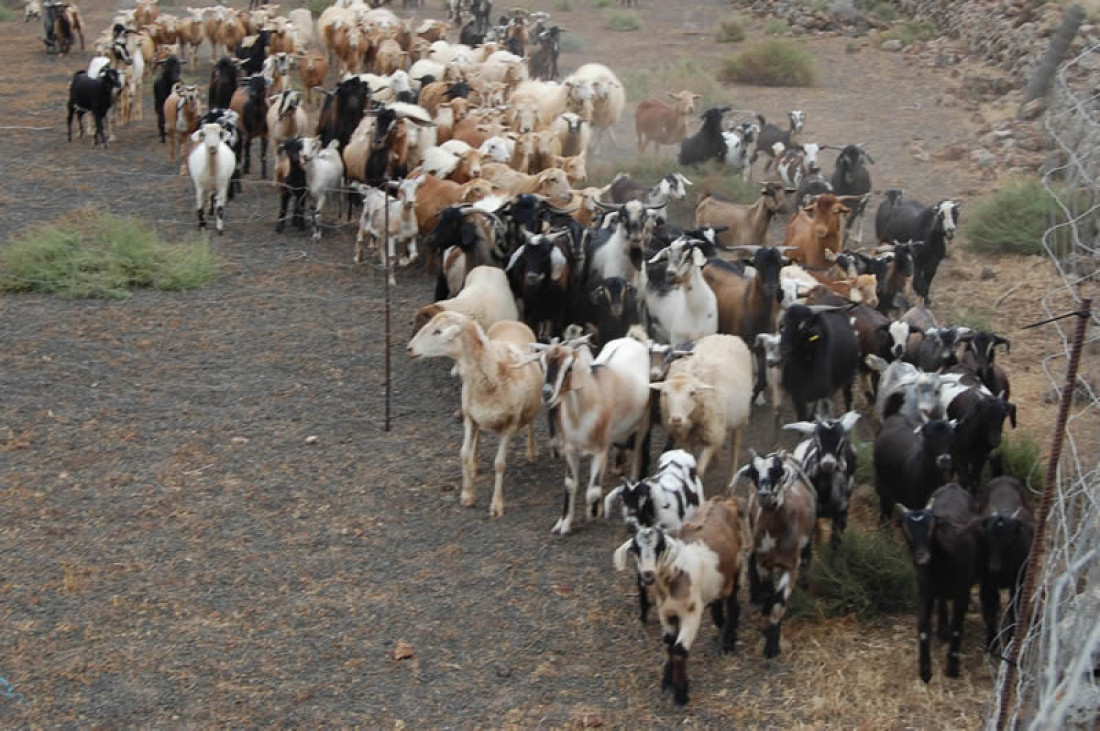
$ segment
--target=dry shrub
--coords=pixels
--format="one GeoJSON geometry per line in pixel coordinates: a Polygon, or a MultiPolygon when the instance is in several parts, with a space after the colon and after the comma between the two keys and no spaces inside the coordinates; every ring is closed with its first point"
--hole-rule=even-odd
{"type": "Polygon", "coordinates": [[[788,40],[777,38],[768,38],[753,43],[742,51],[725,59],[717,76],[721,81],[764,86],[813,86],[816,82],[816,71],[812,55],[788,40]]]}

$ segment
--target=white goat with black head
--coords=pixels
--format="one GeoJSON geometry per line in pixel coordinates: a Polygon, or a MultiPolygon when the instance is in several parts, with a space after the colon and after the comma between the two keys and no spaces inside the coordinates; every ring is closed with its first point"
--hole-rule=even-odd
{"type": "Polygon", "coordinates": [[[655,340],[671,344],[698,339],[718,332],[718,305],[716,295],[704,279],[702,269],[707,263],[707,257],[696,241],[682,235],[650,259],[649,265],[664,263],[663,276],[647,279],[645,294],[646,307],[650,320],[650,329],[655,340]]]}

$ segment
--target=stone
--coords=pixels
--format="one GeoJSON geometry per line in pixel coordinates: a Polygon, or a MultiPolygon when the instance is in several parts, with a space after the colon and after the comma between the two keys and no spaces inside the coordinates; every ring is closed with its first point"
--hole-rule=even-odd
{"type": "Polygon", "coordinates": [[[995,164],[996,160],[995,156],[988,150],[983,148],[979,148],[971,152],[970,155],[971,162],[982,168],[987,168],[991,167],[995,164]]]}
{"type": "Polygon", "coordinates": [[[967,153],[965,144],[959,143],[955,143],[942,149],[936,154],[936,158],[943,161],[956,162],[963,159],[967,153]]]}
{"type": "Polygon", "coordinates": [[[910,144],[909,153],[917,160],[923,162],[930,162],[932,159],[931,155],[923,148],[923,146],[917,143],[910,144]]]}
{"type": "Polygon", "coordinates": [[[399,661],[412,658],[416,655],[413,649],[407,642],[400,640],[397,644],[394,651],[394,659],[399,661]]]}
{"type": "Polygon", "coordinates": [[[1022,105],[1019,110],[1017,115],[1019,119],[1030,121],[1038,119],[1047,109],[1047,105],[1045,99],[1039,98],[1030,101],[1022,105]]]}
{"type": "Polygon", "coordinates": [[[881,45],[881,50],[892,52],[897,52],[902,50],[903,44],[901,40],[897,39],[891,39],[883,42],[881,45]]]}
{"type": "Polygon", "coordinates": [[[979,276],[982,281],[995,280],[998,278],[995,271],[988,267],[983,267],[981,271],[979,276]]]}
{"type": "Polygon", "coordinates": [[[500,662],[494,663],[494,671],[497,676],[501,678],[506,678],[511,676],[513,670],[507,664],[500,662]]]}

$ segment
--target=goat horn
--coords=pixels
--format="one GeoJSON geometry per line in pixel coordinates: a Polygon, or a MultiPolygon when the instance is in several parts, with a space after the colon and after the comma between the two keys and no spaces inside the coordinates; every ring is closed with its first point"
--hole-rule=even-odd
{"type": "Polygon", "coordinates": [[[820,305],[811,305],[807,308],[815,315],[838,310],[846,309],[846,306],[820,305]]]}
{"type": "Polygon", "coordinates": [[[753,254],[754,254],[763,247],[756,245],[738,245],[730,247],[725,250],[732,251],[741,250],[745,250],[753,254]]]}

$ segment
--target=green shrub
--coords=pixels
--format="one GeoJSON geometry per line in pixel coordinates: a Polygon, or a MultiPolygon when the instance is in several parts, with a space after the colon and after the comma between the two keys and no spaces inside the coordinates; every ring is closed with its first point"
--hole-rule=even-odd
{"type": "Polygon", "coordinates": [[[573,10],[571,0],[556,0],[554,7],[557,11],[562,12],[570,12],[573,10]]]}
{"type": "Polygon", "coordinates": [[[637,14],[631,11],[610,11],[605,14],[605,19],[606,27],[610,30],[618,32],[631,32],[640,30],[643,26],[637,14]]]}
{"type": "Polygon", "coordinates": [[[862,620],[881,615],[911,610],[915,603],[916,589],[915,574],[907,547],[891,533],[875,529],[865,532],[850,524],[844,534],[842,544],[834,551],[830,547],[816,552],[807,574],[809,593],[792,602],[792,612],[825,616],[836,616],[854,613],[862,620]]]}
{"type": "Polygon", "coordinates": [[[898,13],[893,6],[884,0],[856,0],[855,7],[859,10],[880,20],[890,22],[898,19],[898,13]]]}
{"type": "Polygon", "coordinates": [[[578,53],[583,51],[584,47],[584,39],[579,35],[566,33],[561,36],[560,45],[561,51],[565,53],[578,53]]]}
{"type": "Polygon", "coordinates": [[[165,290],[182,290],[206,285],[217,274],[217,262],[206,241],[195,239],[174,245],[164,242],[150,224],[133,218],[90,213],[63,224],[43,224],[31,228],[0,250],[0,291],[52,293],[65,298],[128,298],[134,288],[151,288],[165,290]]]}
{"type": "Polygon", "coordinates": [[[333,4],[330,0],[308,0],[307,6],[314,18],[318,18],[326,8],[333,4]]]}
{"type": "Polygon", "coordinates": [[[1059,210],[1054,200],[1038,180],[1027,180],[1011,184],[992,193],[977,202],[970,213],[962,219],[962,232],[972,249],[985,253],[1033,255],[1042,253],[1041,238],[1046,229],[1059,219],[1059,210]]]}
{"type": "Polygon", "coordinates": [[[786,34],[788,32],[789,28],[788,24],[783,20],[779,18],[770,18],[765,23],[763,27],[764,34],[769,36],[782,35],[786,34]]]}
{"type": "Polygon", "coordinates": [[[857,467],[855,477],[855,484],[867,484],[872,485],[874,481],[874,470],[872,448],[872,443],[868,442],[861,442],[853,436],[852,443],[857,455],[857,467]]]}
{"type": "Polygon", "coordinates": [[[13,21],[16,16],[14,12],[9,8],[5,5],[0,5],[0,22],[6,22],[13,21]]]}
{"type": "Polygon", "coordinates": [[[717,76],[722,81],[765,86],[813,86],[816,80],[816,72],[812,56],[806,51],[789,41],[775,37],[755,42],[739,53],[724,60],[717,76]]]}
{"type": "Polygon", "coordinates": [[[593,6],[598,9],[602,9],[607,8],[612,5],[612,0],[593,0],[593,6]]]}
{"type": "Polygon", "coordinates": [[[745,30],[746,20],[741,16],[732,16],[720,22],[719,29],[716,35],[716,40],[720,43],[734,43],[743,41],[747,35],[745,30]]]}
{"type": "Polygon", "coordinates": [[[665,92],[677,92],[683,90],[690,90],[703,96],[702,108],[705,108],[730,101],[729,91],[708,70],[692,60],[683,60],[654,69],[627,69],[620,78],[629,101],[637,101],[648,96],[663,96],[665,92]]]}
{"type": "Polygon", "coordinates": [[[1042,490],[1045,484],[1045,465],[1039,444],[1026,432],[1010,432],[1006,427],[1001,445],[998,451],[1004,474],[1016,477],[1031,489],[1037,492],[1042,490]]]}
{"type": "Polygon", "coordinates": [[[931,21],[909,19],[895,26],[881,36],[882,40],[891,40],[896,39],[901,41],[904,47],[919,41],[927,41],[935,37],[936,33],[935,26],[931,21]]]}

